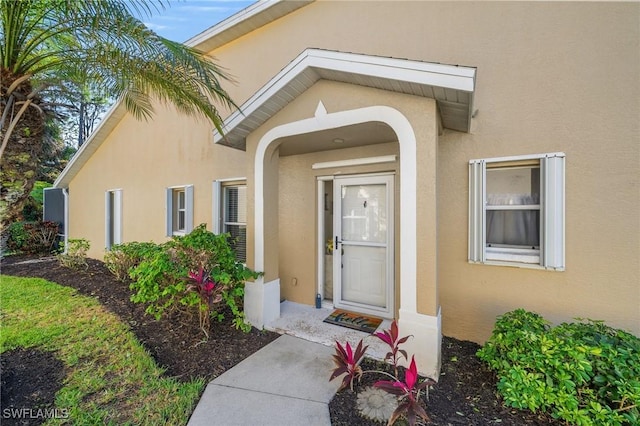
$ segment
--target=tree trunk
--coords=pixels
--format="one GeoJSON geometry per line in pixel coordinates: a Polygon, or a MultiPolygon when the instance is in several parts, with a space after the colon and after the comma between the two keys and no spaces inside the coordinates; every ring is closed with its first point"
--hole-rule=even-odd
{"type": "Polygon", "coordinates": [[[82,99],[80,102],[78,120],[79,120],[78,129],[78,133],[77,148],[79,149],[83,144],[85,140],[86,133],[85,132],[85,112],[86,104],[82,99]]]}
{"type": "MultiPolygon", "coordinates": [[[[7,145],[0,161],[0,231],[11,223],[22,219],[22,210],[33,188],[37,175],[37,171],[40,165],[43,150],[44,118],[38,107],[29,107],[24,112],[11,134],[7,145]]],[[[2,80],[2,115],[7,102],[7,88],[20,76],[14,76],[10,71],[3,69],[1,74],[2,80]]],[[[27,80],[16,88],[13,92],[18,103],[26,99],[33,89],[27,80]]],[[[2,139],[20,105],[14,105],[15,111],[8,111],[7,120],[3,123],[2,134],[2,139]]],[[[41,99],[33,97],[33,104],[37,105],[41,99]]]]}

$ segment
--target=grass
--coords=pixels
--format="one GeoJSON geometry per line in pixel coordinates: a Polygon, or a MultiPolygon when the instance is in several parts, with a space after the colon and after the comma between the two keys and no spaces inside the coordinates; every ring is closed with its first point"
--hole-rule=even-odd
{"type": "Polygon", "coordinates": [[[65,422],[76,424],[98,424],[173,425],[186,424],[204,387],[204,380],[199,380],[183,383],[162,376],[163,372],[119,318],[106,310],[94,299],[79,295],[75,290],[40,279],[2,276],[0,288],[0,317],[2,328],[0,336],[0,353],[19,347],[28,348],[34,347],[52,352],[66,365],[64,386],[56,395],[55,408],[69,410],[68,420],[50,420],[48,424],[61,424],[65,422]]]}

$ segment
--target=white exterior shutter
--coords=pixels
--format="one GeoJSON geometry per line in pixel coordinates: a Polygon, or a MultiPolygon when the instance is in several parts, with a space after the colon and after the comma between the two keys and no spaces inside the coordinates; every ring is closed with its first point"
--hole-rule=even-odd
{"type": "Polygon", "coordinates": [[[564,270],[565,266],[565,219],[564,215],[565,207],[565,161],[564,154],[559,153],[541,159],[542,199],[542,222],[541,226],[543,231],[541,249],[541,265],[550,269],[564,270]]]}
{"type": "Polygon", "coordinates": [[[122,190],[105,191],[105,249],[110,250],[114,244],[122,244],[122,226],[121,222],[122,218],[122,190]]]}
{"type": "Polygon", "coordinates": [[[167,188],[166,191],[166,236],[170,237],[173,233],[173,188],[167,188]]]}
{"type": "Polygon", "coordinates": [[[481,160],[474,160],[469,162],[469,222],[468,235],[469,239],[468,246],[468,262],[484,262],[485,258],[484,252],[485,240],[485,212],[484,208],[485,190],[485,162],[481,160]]]}
{"type": "Polygon", "coordinates": [[[222,217],[221,213],[222,209],[221,205],[222,199],[222,189],[220,181],[213,181],[212,192],[212,228],[214,234],[221,234],[222,225],[222,217]]]}
{"type": "Polygon", "coordinates": [[[112,218],[111,215],[113,210],[111,203],[111,191],[105,191],[105,249],[110,250],[113,243],[111,240],[111,222],[112,218]]]}
{"type": "Polygon", "coordinates": [[[185,233],[189,233],[193,230],[194,226],[194,189],[193,185],[185,186],[185,206],[186,210],[185,215],[185,233]]]}
{"type": "Polygon", "coordinates": [[[113,204],[114,202],[113,209],[114,214],[113,221],[113,239],[112,244],[122,244],[122,190],[115,190],[114,193],[113,204]]]}

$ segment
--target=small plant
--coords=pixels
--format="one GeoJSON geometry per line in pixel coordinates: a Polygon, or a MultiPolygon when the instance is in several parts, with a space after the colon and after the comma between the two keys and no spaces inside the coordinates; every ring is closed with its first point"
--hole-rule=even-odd
{"type": "Polygon", "coordinates": [[[58,237],[58,224],[50,221],[38,221],[34,222],[16,222],[9,225],[5,231],[7,248],[12,251],[30,254],[45,254],[54,252],[58,237]]]}
{"type": "Polygon", "coordinates": [[[328,239],[325,245],[325,252],[327,255],[331,255],[333,254],[334,246],[334,242],[332,238],[328,239]]]}
{"type": "Polygon", "coordinates": [[[399,348],[400,345],[405,343],[410,336],[406,336],[402,338],[399,338],[399,333],[396,321],[393,321],[389,330],[385,330],[373,334],[387,344],[392,350],[385,355],[385,360],[391,363],[394,367],[395,376],[398,377],[398,363],[400,360],[399,356],[402,355],[405,359],[408,359],[407,352],[399,348]]]}
{"type": "Polygon", "coordinates": [[[341,385],[338,391],[342,390],[348,386],[353,390],[353,382],[356,377],[359,379],[362,376],[363,372],[359,364],[364,356],[368,346],[363,347],[363,341],[361,340],[357,346],[355,354],[347,341],[344,347],[338,342],[336,342],[336,352],[333,356],[336,366],[329,380],[330,381],[339,376],[345,374],[341,385]]]}
{"type": "Polygon", "coordinates": [[[553,327],[538,314],[519,309],[498,317],[493,334],[477,355],[495,371],[499,378],[498,389],[506,405],[516,408],[550,412],[552,416],[574,424],[587,425],[605,424],[610,425],[640,425],[640,339],[624,331],[611,328],[599,321],[588,320],[576,323],[566,323],[553,327]]]}
{"type": "Polygon", "coordinates": [[[104,259],[105,267],[120,281],[125,282],[129,280],[129,276],[131,269],[137,266],[152,252],[159,249],[160,246],[151,242],[131,242],[112,246],[110,250],[106,252],[104,259]]]}
{"type": "Polygon", "coordinates": [[[208,273],[205,273],[204,269],[201,266],[198,272],[189,272],[190,283],[185,290],[195,292],[199,297],[199,321],[201,330],[202,330],[207,338],[209,337],[208,331],[210,323],[211,309],[214,304],[219,303],[222,299],[221,286],[211,279],[208,273]]]}
{"type": "Polygon", "coordinates": [[[198,308],[200,320],[199,324],[207,338],[211,318],[222,320],[223,314],[213,308],[220,302],[224,302],[234,316],[232,322],[236,328],[247,332],[251,330],[251,325],[246,323],[242,305],[245,281],[256,278],[260,275],[236,260],[235,254],[229,243],[228,234],[214,235],[202,224],[187,235],[174,237],[166,243],[160,245],[138,246],[139,251],[134,250],[113,261],[113,271],[120,274],[126,267],[132,281],[129,288],[134,292],[130,299],[136,303],[145,303],[147,313],[159,319],[169,310],[198,308]],[[209,290],[213,291],[211,304],[209,302],[209,290]]]}
{"type": "Polygon", "coordinates": [[[74,269],[79,269],[82,267],[87,268],[86,255],[90,247],[90,242],[85,239],[69,239],[66,248],[66,253],[64,242],[57,257],[59,262],[62,266],[74,269]]]}
{"type": "Polygon", "coordinates": [[[419,404],[419,400],[421,391],[431,385],[435,384],[435,380],[427,379],[420,383],[414,357],[412,355],[410,366],[405,373],[405,380],[401,381],[397,379],[390,381],[379,381],[373,385],[395,395],[399,395],[400,403],[389,420],[388,424],[392,426],[399,417],[404,415],[407,419],[410,425],[414,425],[416,421],[417,417],[419,417],[426,421],[430,421],[423,407],[419,404]]]}
{"type": "Polygon", "coordinates": [[[336,341],[336,353],[333,357],[336,367],[330,377],[330,381],[339,376],[345,374],[339,391],[349,386],[353,391],[353,382],[356,378],[360,379],[363,374],[375,373],[387,376],[390,380],[381,380],[375,383],[373,387],[381,389],[397,397],[397,406],[388,420],[388,425],[393,425],[400,417],[405,417],[411,426],[415,425],[418,417],[426,421],[430,420],[420,402],[420,397],[423,390],[428,391],[428,387],[437,383],[429,377],[420,382],[414,357],[412,356],[409,368],[405,370],[404,381],[399,378],[399,364],[401,356],[408,360],[406,351],[400,349],[400,345],[405,343],[410,336],[400,338],[396,321],[394,320],[390,329],[373,334],[390,347],[390,351],[386,355],[385,360],[390,362],[394,369],[394,375],[381,371],[363,371],[359,365],[364,357],[367,347],[362,347],[362,339],[358,344],[354,353],[348,342],[344,347],[336,341]]]}

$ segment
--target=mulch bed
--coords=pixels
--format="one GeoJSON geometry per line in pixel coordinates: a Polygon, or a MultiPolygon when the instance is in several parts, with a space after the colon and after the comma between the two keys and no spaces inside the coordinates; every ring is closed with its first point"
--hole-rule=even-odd
{"type": "MultiPolygon", "coordinates": [[[[54,410],[55,394],[62,388],[65,375],[65,365],[51,353],[32,348],[28,349],[18,348],[4,353],[0,359],[0,369],[1,373],[0,384],[0,404],[2,410],[0,423],[4,426],[11,425],[39,425],[45,421],[44,410],[54,410]],[[31,411],[18,414],[11,416],[11,409],[20,410],[28,407],[31,411]]],[[[61,411],[60,415],[65,415],[61,411]]]]}
{"type": "MultiPolygon", "coordinates": [[[[197,327],[198,319],[184,313],[177,313],[158,321],[144,313],[144,306],[130,303],[130,291],[127,284],[117,281],[101,262],[89,259],[87,269],[78,271],[62,267],[53,258],[35,263],[24,261],[32,259],[24,256],[11,256],[2,260],[0,273],[8,275],[38,277],[77,289],[81,294],[94,297],[123,320],[161,366],[166,369],[166,375],[186,381],[199,377],[211,380],[277,338],[278,334],[253,328],[250,333],[244,333],[231,326],[230,315],[221,323],[212,323],[209,340],[204,341],[202,331],[197,327]]],[[[474,354],[480,348],[477,344],[445,337],[442,346],[443,363],[439,382],[430,392],[426,406],[433,425],[562,425],[548,416],[503,407],[496,393],[496,378],[474,354]]],[[[18,403],[33,409],[39,404],[53,404],[53,397],[63,375],[63,365],[50,354],[45,354],[47,360],[36,363],[37,367],[24,369],[20,372],[21,386],[5,387],[5,381],[17,372],[23,358],[42,356],[40,352],[32,349],[7,352],[2,355],[2,408],[8,407],[5,401],[21,401],[34,393],[33,389],[44,389],[48,386],[36,381],[44,379],[46,383],[54,383],[38,403],[28,400],[18,403]],[[43,363],[53,368],[41,369],[43,363]]],[[[338,393],[330,403],[331,420],[333,425],[380,425],[359,416],[356,409],[356,393],[381,378],[375,374],[366,374],[358,385],[354,387],[355,392],[348,390],[338,393]]],[[[364,370],[378,369],[382,365],[365,359],[364,370]]]]}

